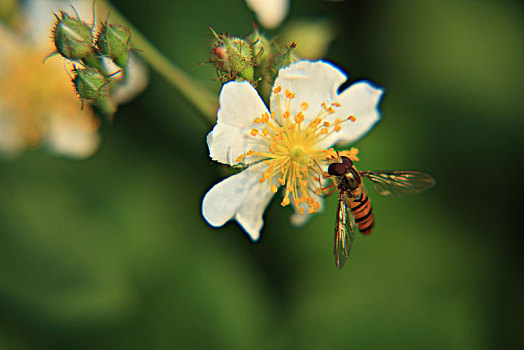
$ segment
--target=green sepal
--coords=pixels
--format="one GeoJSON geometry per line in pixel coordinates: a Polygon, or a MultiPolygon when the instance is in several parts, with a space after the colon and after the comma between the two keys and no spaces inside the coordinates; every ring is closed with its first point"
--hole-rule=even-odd
{"type": "Polygon", "coordinates": [[[105,23],[102,27],[98,35],[96,44],[101,53],[105,56],[115,60],[120,57],[127,54],[129,50],[131,37],[131,32],[129,28],[118,24],[109,24],[105,23]]]}
{"type": "Polygon", "coordinates": [[[86,58],[93,50],[93,40],[92,29],[88,24],[77,18],[71,17],[66,12],[60,11],[60,17],[55,14],[56,22],[52,32],[56,50],[59,54],[68,59],[75,60],[80,60],[86,58]]]}
{"type": "Polygon", "coordinates": [[[110,80],[96,69],[88,67],[87,68],[77,69],[74,70],[75,75],[73,79],[73,83],[76,90],[81,99],[93,103],[98,103],[108,98],[110,94],[110,80]]]}

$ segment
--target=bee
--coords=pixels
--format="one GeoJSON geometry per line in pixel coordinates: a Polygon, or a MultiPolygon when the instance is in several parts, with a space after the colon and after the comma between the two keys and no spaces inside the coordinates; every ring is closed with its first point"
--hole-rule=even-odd
{"type": "Polygon", "coordinates": [[[334,242],[334,250],[335,262],[338,269],[342,269],[349,255],[354,236],[355,225],[363,235],[371,233],[374,223],[371,205],[362,183],[362,177],[367,178],[373,182],[375,191],[381,195],[388,196],[399,196],[420,193],[435,185],[435,180],[429,174],[416,171],[358,171],[348,157],[340,156],[341,162],[331,163],[328,168],[328,173],[334,181],[339,193],[334,242]]]}

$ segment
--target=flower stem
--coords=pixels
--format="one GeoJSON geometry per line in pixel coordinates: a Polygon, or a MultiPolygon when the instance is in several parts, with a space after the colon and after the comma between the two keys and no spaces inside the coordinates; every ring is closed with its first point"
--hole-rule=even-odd
{"type": "Polygon", "coordinates": [[[105,13],[110,13],[112,19],[121,24],[129,27],[132,33],[131,39],[133,47],[139,49],[138,52],[151,66],[155,70],[160,74],[178,90],[186,100],[193,104],[205,118],[213,124],[216,119],[216,114],[218,107],[218,100],[216,95],[208,90],[171,61],[158,49],[141,33],[107,0],[97,0],[97,6],[100,6],[105,13]]]}

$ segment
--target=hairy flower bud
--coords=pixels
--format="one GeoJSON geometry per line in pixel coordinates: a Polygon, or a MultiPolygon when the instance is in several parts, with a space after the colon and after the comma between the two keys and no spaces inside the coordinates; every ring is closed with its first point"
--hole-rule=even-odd
{"type": "Polygon", "coordinates": [[[220,35],[220,36],[213,32],[217,40],[217,42],[212,49],[210,62],[214,64],[217,70],[217,73],[220,79],[224,83],[233,80],[241,81],[246,80],[253,82],[254,78],[254,69],[255,63],[251,46],[246,40],[240,37],[229,37],[225,35],[220,35]]]}
{"type": "Polygon", "coordinates": [[[92,29],[88,24],[77,18],[71,17],[65,12],[61,11],[60,17],[56,16],[57,21],[53,30],[53,37],[57,52],[66,58],[73,60],[78,60],[83,59],[90,55],[93,49],[92,47],[93,41],[92,29]]]}
{"type": "Polygon", "coordinates": [[[81,99],[90,102],[97,103],[106,99],[109,95],[109,86],[110,81],[101,73],[96,69],[87,67],[89,68],[75,69],[74,74],[73,83],[77,92],[81,99]]]}
{"type": "Polygon", "coordinates": [[[288,66],[293,63],[300,61],[301,58],[295,53],[296,44],[292,43],[289,47],[285,47],[281,54],[274,59],[270,66],[270,74],[272,79],[274,79],[278,73],[279,70],[288,66]]]}
{"type": "Polygon", "coordinates": [[[255,29],[255,31],[247,36],[247,39],[250,44],[253,51],[254,55],[255,62],[257,66],[261,66],[265,65],[274,53],[274,46],[273,42],[268,39],[267,37],[260,33],[259,29],[255,29]]]}
{"type": "Polygon", "coordinates": [[[103,55],[115,60],[122,56],[127,54],[129,50],[131,35],[129,28],[118,24],[106,24],[101,27],[101,29],[98,35],[96,44],[98,48],[103,55]]]}

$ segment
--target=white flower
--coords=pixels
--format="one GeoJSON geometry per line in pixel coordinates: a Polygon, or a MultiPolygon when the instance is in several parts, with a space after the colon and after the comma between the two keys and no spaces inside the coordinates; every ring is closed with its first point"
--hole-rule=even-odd
{"type": "MultiPolygon", "coordinates": [[[[100,143],[100,137],[98,133],[100,122],[88,105],[82,105],[73,88],[64,60],[58,56],[49,58],[42,64],[45,57],[55,50],[50,34],[56,20],[54,14],[62,10],[79,15],[81,19],[89,23],[93,20],[92,0],[51,0],[41,1],[33,0],[24,2],[22,17],[24,32],[18,32],[0,23],[0,40],[2,47],[0,54],[0,156],[12,156],[18,154],[27,148],[44,146],[56,154],[76,158],[84,158],[94,154],[100,143]]],[[[147,72],[141,63],[134,55],[130,55],[129,65],[124,78],[122,73],[116,74],[114,81],[122,81],[113,92],[112,98],[118,103],[124,103],[144,89],[147,84],[147,72]]],[[[107,18],[106,14],[96,11],[99,18],[107,18]]],[[[111,72],[119,70],[112,67],[111,72]]]]}
{"type": "Polygon", "coordinates": [[[265,28],[269,29],[273,29],[279,26],[281,22],[285,19],[289,10],[289,0],[246,0],[247,6],[255,12],[257,19],[265,28]]]}
{"type": "Polygon", "coordinates": [[[93,154],[101,141],[97,132],[99,123],[90,108],[81,104],[73,89],[70,78],[62,60],[52,58],[43,65],[42,60],[52,51],[51,45],[47,45],[48,39],[40,46],[19,33],[0,25],[0,40],[6,49],[0,51],[0,122],[0,156],[16,156],[25,149],[43,146],[60,155],[78,158],[84,158],[93,154]]]}
{"type": "MultiPolygon", "coordinates": [[[[317,212],[321,207],[322,178],[329,161],[335,154],[331,145],[351,143],[367,133],[380,118],[377,106],[384,91],[364,81],[355,83],[340,93],[336,91],[347,79],[346,75],[334,66],[326,62],[301,61],[280,70],[271,94],[269,111],[255,89],[248,82],[230,82],[224,85],[220,94],[220,106],[216,125],[207,137],[211,159],[232,166],[246,166],[247,168],[215,185],[205,195],[202,204],[202,215],[210,225],[217,227],[234,218],[253,240],[258,240],[263,223],[262,216],[267,205],[280,186],[284,186],[282,205],[292,204],[295,210],[294,224],[303,222],[307,214],[317,212]]],[[[356,154],[346,151],[349,157],[356,154]]]]}

